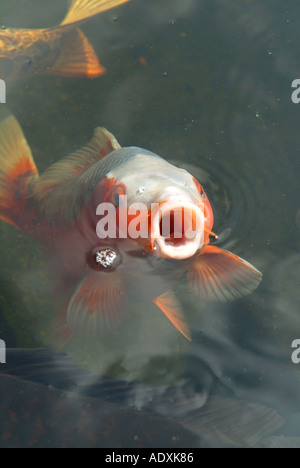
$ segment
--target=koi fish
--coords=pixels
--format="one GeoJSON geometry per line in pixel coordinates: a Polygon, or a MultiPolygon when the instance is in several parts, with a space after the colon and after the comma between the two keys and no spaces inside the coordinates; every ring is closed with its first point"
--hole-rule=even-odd
{"type": "Polygon", "coordinates": [[[69,288],[65,321],[70,332],[92,339],[98,339],[105,330],[121,321],[128,309],[128,304],[138,294],[143,301],[151,300],[189,341],[191,336],[179,302],[172,289],[177,280],[186,273],[191,290],[205,300],[223,301],[234,300],[255,291],[263,276],[254,266],[234,254],[209,244],[214,220],[212,208],[201,184],[188,172],[169,163],[159,156],[147,150],[135,147],[122,148],[113,135],[103,128],[97,128],[91,141],[87,146],[56,163],[40,175],[23,133],[17,121],[12,115],[0,122],[0,218],[21,230],[44,245],[55,264],[56,276],[64,287],[69,288]],[[107,235],[109,222],[113,221],[116,235],[107,235]],[[169,232],[163,232],[164,221],[170,220],[169,232]],[[142,225],[148,226],[147,234],[141,235],[142,225]],[[120,220],[120,213],[125,207],[126,216],[120,220]],[[184,214],[184,223],[179,222],[184,214]]]}
{"type": "Polygon", "coordinates": [[[36,74],[69,77],[82,77],[95,78],[106,72],[105,68],[100,64],[94,49],[78,26],[78,25],[91,17],[124,3],[130,0],[72,0],[68,13],[60,26],[46,29],[0,29],[0,77],[6,81],[30,77],[36,74]]]}

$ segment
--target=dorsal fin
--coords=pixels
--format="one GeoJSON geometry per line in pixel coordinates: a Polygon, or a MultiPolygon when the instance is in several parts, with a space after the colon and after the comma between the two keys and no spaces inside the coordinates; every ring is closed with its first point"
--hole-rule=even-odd
{"type": "Polygon", "coordinates": [[[113,151],[121,148],[121,147],[114,136],[104,128],[97,128],[91,141],[88,145],[66,157],[65,158],[49,167],[41,176],[35,186],[35,195],[39,198],[43,198],[45,193],[66,181],[78,176],[81,172],[95,163],[113,151]]]}
{"type": "MultiPolygon", "coordinates": [[[[114,146],[115,150],[108,153],[106,157],[99,156],[99,147],[96,148],[96,154],[91,144],[87,147],[75,153],[61,162],[54,165],[41,177],[42,181],[35,184],[35,188],[34,197],[39,201],[41,209],[44,213],[49,223],[53,222],[57,225],[62,224],[66,226],[70,226],[74,224],[82,211],[87,207],[99,183],[115,168],[129,160],[134,158],[140,153],[141,149],[133,147],[125,148],[121,148],[115,140],[114,146]],[[87,157],[87,165],[81,162],[82,157],[87,157]],[[90,158],[86,155],[91,151],[90,158]],[[96,163],[94,157],[97,156],[96,163]],[[76,166],[78,162],[80,166],[76,166]],[[74,157],[76,161],[74,164],[74,157]]],[[[97,196],[103,196],[99,192],[97,196]]]]}
{"type": "Polygon", "coordinates": [[[100,13],[118,6],[129,1],[130,0],[72,0],[70,4],[69,10],[65,18],[61,24],[62,26],[76,23],[81,22],[87,19],[100,13]]]}

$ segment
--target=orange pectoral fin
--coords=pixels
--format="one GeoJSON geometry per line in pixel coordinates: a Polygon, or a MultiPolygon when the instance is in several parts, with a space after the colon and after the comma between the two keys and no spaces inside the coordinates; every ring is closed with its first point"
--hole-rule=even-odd
{"type": "Polygon", "coordinates": [[[229,252],[213,246],[206,246],[202,252],[188,270],[188,281],[192,291],[202,297],[203,299],[208,300],[224,302],[237,299],[253,292],[258,286],[262,279],[262,273],[249,263],[241,258],[229,252]]]}
{"type": "Polygon", "coordinates": [[[67,321],[70,328],[74,333],[90,339],[95,339],[121,320],[126,309],[127,297],[125,290],[119,278],[117,273],[100,273],[92,272],[79,283],[69,304],[67,315],[67,321]]]}
{"type": "Polygon", "coordinates": [[[182,313],[180,309],[180,306],[173,292],[170,290],[153,300],[153,302],[167,317],[176,328],[182,333],[184,337],[191,341],[191,337],[190,332],[187,325],[182,313]]]}
{"type": "Polygon", "coordinates": [[[95,78],[100,76],[106,72],[106,70],[100,63],[93,47],[80,29],[67,31],[64,35],[64,40],[60,55],[55,65],[45,72],[44,74],[52,76],[75,77],[80,77],[95,78]]]}

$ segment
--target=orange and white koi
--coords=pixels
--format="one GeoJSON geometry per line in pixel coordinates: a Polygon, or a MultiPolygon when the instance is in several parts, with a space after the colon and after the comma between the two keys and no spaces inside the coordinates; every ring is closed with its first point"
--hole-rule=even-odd
{"type": "Polygon", "coordinates": [[[238,256],[210,244],[214,218],[212,208],[201,184],[188,172],[171,164],[152,152],[136,147],[121,148],[115,137],[103,128],[96,129],[93,139],[87,146],[51,166],[47,171],[40,175],[20,126],[14,117],[10,116],[0,123],[0,218],[18,228],[44,245],[56,264],[56,276],[64,287],[68,298],[64,319],[69,330],[76,334],[98,339],[108,325],[117,324],[127,312],[132,294],[139,294],[144,301],[152,301],[187,339],[192,338],[179,302],[173,289],[175,283],[185,272],[192,291],[206,300],[225,301],[233,300],[253,292],[261,282],[262,274],[252,265],[238,256]],[[114,235],[102,235],[109,220],[115,225],[114,235]],[[127,212],[124,236],[124,221],[120,222],[119,211],[124,209],[125,202],[127,212]],[[110,214],[98,211],[103,204],[114,207],[110,214]],[[169,233],[162,232],[165,219],[171,220],[169,233]],[[142,224],[148,227],[145,235],[138,235],[142,224]],[[184,214],[185,222],[179,222],[184,214]]]}

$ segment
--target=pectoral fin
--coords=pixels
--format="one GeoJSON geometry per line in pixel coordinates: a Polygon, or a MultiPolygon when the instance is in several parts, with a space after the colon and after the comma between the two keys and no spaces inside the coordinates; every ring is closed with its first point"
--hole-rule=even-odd
{"type": "Polygon", "coordinates": [[[191,337],[190,332],[187,325],[184,317],[181,311],[180,305],[173,292],[170,290],[153,300],[153,302],[167,317],[176,328],[191,342],[191,337]]]}
{"type": "Polygon", "coordinates": [[[69,304],[67,315],[67,321],[70,328],[74,333],[91,339],[95,339],[116,324],[121,320],[126,310],[127,296],[122,283],[117,273],[91,273],[79,283],[69,304]]]}
{"type": "Polygon", "coordinates": [[[237,299],[253,292],[258,286],[262,279],[262,273],[249,263],[241,258],[229,252],[213,246],[206,246],[202,252],[188,270],[188,282],[193,292],[201,296],[203,299],[224,302],[237,299]]]}

